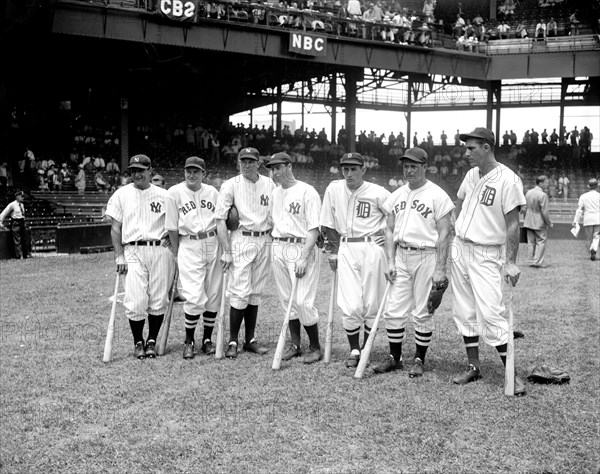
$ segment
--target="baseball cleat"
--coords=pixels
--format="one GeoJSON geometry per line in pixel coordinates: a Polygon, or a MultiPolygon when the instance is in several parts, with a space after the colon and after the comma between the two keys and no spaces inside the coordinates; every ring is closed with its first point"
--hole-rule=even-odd
{"type": "Polygon", "coordinates": [[[295,357],[299,357],[302,353],[302,351],[299,346],[298,346],[294,344],[290,344],[290,345],[287,349],[283,354],[282,356],[282,360],[286,360],[284,361],[290,360],[295,357]]]}
{"type": "Polygon", "coordinates": [[[414,363],[410,370],[408,374],[410,378],[420,377],[423,375],[424,371],[423,361],[420,358],[416,357],[414,359],[414,363]]]}
{"type": "Polygon", "coordinates": [[[230,342],[227,350],[225,354],[226,358],[234,359],[237,358],[237,344],[235,341],[231,341],[233,342],[230,342]]]}
{"type": "Polygon", "coordinates": [[[304,356],[303,361],[304,364],[310,364],[315,363],[322,359],[323,357],[322,351],[319,349],[311,349],[309,353],[304,356]]]}
{"type": "Polygon", "coordinates": [[[351,368],[356,368],[360,359],[360,351],[356,349],[355,349],[351,351],[351,352],[345,363],[346,367],[351,368]]]}
{"type": "Polygon", "coordinates": [[[193,359],[195,354],[194,353],[194,348],[195,344],[193,340],[191,341],[186,341],[184,345],[183,354],[183,358],[186,359],[193,359]]]}
{"type": "Polygon", "coordinates": [[[209,339],[205,339],[201,347],[202,352],[208,355],[214,354],[215,352],[215,348],[211,340],[209,339]]]}
{"type": "Polygon", "coordinates": [[[478,380],[482,377],[479,369],[470,363],[466,372],[453,378],[453,383],[463,385],[478,380]]]}
{"type": "Polygon", "coordinates": [[[515,375],[514,382],[514,395],[517,396],[522,396],[526,395],[526,386],[523,380],[519,377],[515,375]]]}
{"type": "Polygon", "coordinates": [[[136,343],[134,351],[134,356],[139,359],[143,359],[146,358],[146,353],[144,349],[144,345],[141,341],[136,343]]]}
{"type": "Polygon", "coordinates": [[[595,250],[591,250],[590,253],[590,259],[591,261],[595,261],[596,259],[596,252],[595,250]]]}
{"type": "Polygon", "coordinates": [[[378,365],[373,367],[373,371],[378,374],[391,372],[397,370],[401,370],[403,367],[403,363],[402,359],[396,361],[391,354],[388,359],[384,362],[378,365]]]}
{"type": "Polygon", "coordinates": [[[268,349],[259,345],[256,339],[257,338],[254,338],[249,342],[244,343],[243,348],[244,351],[254,353],[259,355],[263,355],[267,353],[268,349]]]}
{"type": "Polygon", "coordinates": [[[525,336],[523,332],[522,331],[514,330],[513,333],[513,339],[524,338],[525,336]]]}
{"type": "Polygon", "coordinates": [[[156,349],[156,345],[154,340],[148,340],[145,349],[146,357],[151,358],[155,358],[157,354],[156,349]]]}

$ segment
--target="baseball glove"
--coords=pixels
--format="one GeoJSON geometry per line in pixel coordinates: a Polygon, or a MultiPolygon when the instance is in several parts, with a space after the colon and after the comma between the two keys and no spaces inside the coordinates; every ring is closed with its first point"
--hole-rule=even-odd
{"type": "Polygon", "coordinates": [[[240,223],[239,218],[239,213],[236,206],[233,203],[230,209],[229,209],[226,221],[226,226],[228,230],[233,231],[238,229],[240,223]]]}
{"type": "Polygon", "coordinates": [[[449,283],[448,279],[445,276],[444,279],[438,282],[434,282],[428,298],[427,305],[428,310],[429,314],[433,314],[436,309],[440,306],[442,299],[444,293],[448,287],[449,283]]]}
{"type": "Polygon", "coordinates": [[[569,383],[571,378],[569,374],[562,369],[554,368],[544,365],[537,365],[532,370],[528,378],[530,382],[542,384],[560,384],[569,383]]]}

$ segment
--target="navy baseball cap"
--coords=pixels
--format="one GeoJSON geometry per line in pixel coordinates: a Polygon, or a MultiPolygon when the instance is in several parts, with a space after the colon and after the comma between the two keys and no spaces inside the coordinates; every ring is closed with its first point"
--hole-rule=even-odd
{"type": "Polygon", "coordinates": [[[428,162],[428,155],[426,151],[418,147],[414,147],[407,150],[406,151],[403,156],[400,157],[401,160],[410,160],[422,164],[428,162]]]}
{"type": "Polygon", "coordinates": [[[242,148],[238,155],[238,159],[240,159],[240,160],[245,158],[249,159],[253,159],[257,161],[259,161],[259,157],[260,155],[258,150],[254,148],[250,147],[242,148]]]}
{"type": "Polygon", "coordinates": [[[361,154],[353,152],[351,153],[345,153],[340,159],[340,165],[355,165],[364,166],[365,162],[364,159],[361,154]]]}
{"type": "Polygon", "coordinates": [[[292,163],[290,156],[286,153],[282,152],[281,152],[274,154],[271,158],[271,159],[265,166],[270,168],[270,167],[281,164],[288,164],[292,163]]]}
{"type": "Polygon", "coordinates": [[[205,162],[203,159],[196,156],[192,156],[192,157],[187,158],[184,168],[198,168],[202,170],[203,171],[205,171],[206,167],[205,162]]]}
{"type": "Polygon", "coordinates": [[[465,134],[460,134],[459,136],[460,140],[465,142],[469,139],[481,139],[493,146],[495,145],[495,138],[494,134],[491,130],[481,127],[476,127],[472,132],[465,134]]]}
{"type": "Polygon", "coordinates": [[[130,161],[128,168],[130,169],[132,168],[136,168],[146,170],[150,168],[151,166],[151,161],[149,157],[145,155],[141,154],[140,155],[136,155],[131,158],[130,161]]]}

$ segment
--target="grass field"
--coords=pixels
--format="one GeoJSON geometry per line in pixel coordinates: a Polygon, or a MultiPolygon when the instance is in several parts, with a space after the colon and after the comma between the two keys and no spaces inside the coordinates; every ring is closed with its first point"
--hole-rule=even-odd
{"type": "MultiPolygon", "coordinates": [[[[176,304],[167,355],[154,360],[135,361],[128,323],[119,304],[113,363],[101,363],[114,279],[113,254],[82,255],[1,262],[0,378],[1,388],[0,472],[261,472],[304,473],[492,472],[579,473],[599,471],[599,299],[600,263],[590,262],[581,242],[549,241],[549,269],[537,270],[522,265],[523,276],[514,293],[515,324],[527,337],[516,341],[517,370],[526,375],[534,365],[543,363],[565,369],[573,376],[569,386],[528,385],[528,395],[522,399],[503,396],[503,370],[495,349],[482,345],[482,380],[466,386],[453,386],[451,378],[466,367],[466,356],[450,312],[451,296],[448,292],[436,317],[436,328],[423,379],[409,379],[406,371],[374,376],[369,368],[363,381],[352,379],[353,371],[343,366],[348,348],[337,311],[332,363],[304,366],[299,359],[284,363],[277,373],[270,368],[283,314],[272,285],[259,311],[259,336],[272,349],[266,357],[243,354],[235,361],[218,361],[202,355],[189,362],[182,359],[183,308],[176,304]]],[[[332,273],[323,265],[318,302],[324,325],[332,273]]],[[[388,351],[384,332],[379,331],[371,361],[385,358],[388,351]]],[[[411,361],[414,350],[411,328],[405,345],[404,360],[411,361]]]]}

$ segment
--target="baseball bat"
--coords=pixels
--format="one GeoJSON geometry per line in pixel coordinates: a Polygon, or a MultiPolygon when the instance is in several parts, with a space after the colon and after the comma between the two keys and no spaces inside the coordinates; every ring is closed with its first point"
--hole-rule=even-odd
{"type": "Polygon", "coordinates": [[[116,313],[117,303],[117,298],[119,286],[119,273],[117,273],[115,281],[115,285],[113,295],[112,305],[111,312],[108,325],[107,333],[104,350],[103,358],[103,362],[107,363],[111,361],[114,335],[114,325],[116,313]]]}
{"type": "Polygon", "coordinates": [[[331,295],[330,299],[328,317],[326,329],[324,360],[325,363],[330,363],[331,355],[333,332],[334,304],[335,304],[337,289],[337,271],[334,271],[334,275],[333,277],[331,295]]]}
{"type": "Polygon", "coordinates": [[[177,288],[177,284],[179,273],[176,269],[174,276],[172,284],[169,293],[169,301],[168,306],[163,325],[163,328],[160,340],[157,347],[157,354],[160,356],[164,355],[165,352],[169,334],[172,316],[172,311],[176,292],[177,288]]]}
{"type": "Polygon", "coordinates": [[[223,282],[220,307],[216,323],[217,327],[216,344],[215,355],[215,359],[222,359],[224,356],[223,340],[224,338],[224,330],[223,325],[226,302],[226,294],[228,282],[228,272],[225,272],[223,282]]]}
{"type": "Polygon", "coordinates": [[[278,342],[273,361],[272,368],[274,370],[279,370],[281,365],[282,357],[289,324],[289,320],[291,313],[293,304],[295,300],[297,291],[297,279],[294,274],[293,279],[292,292],[290,298],[287,310],[284,319],[278,342]]]}
{"type": "Polygon", "coordinates": [[[514,378],[515,374],[514,359],[514,340],[513,333],[514,317],[512,305],[513,294],[513,290],[510,282],[508,283],[506,309],[508,316],[508,325],[509,327],[508,336],[506,358],[505,377],[504,388],[506,396],[514,396],[514,378]]]}
{"type": "Polygon", "coordinates": [[[369,358],[372,348],[379,323],[383,312],[385,308],[388,296],[392,283],[388,281],[386,287],[386,288],[370,333],[364,348],[362,349],[360,359],[353,377],[359,379],[363,377],[369,358]]]}

